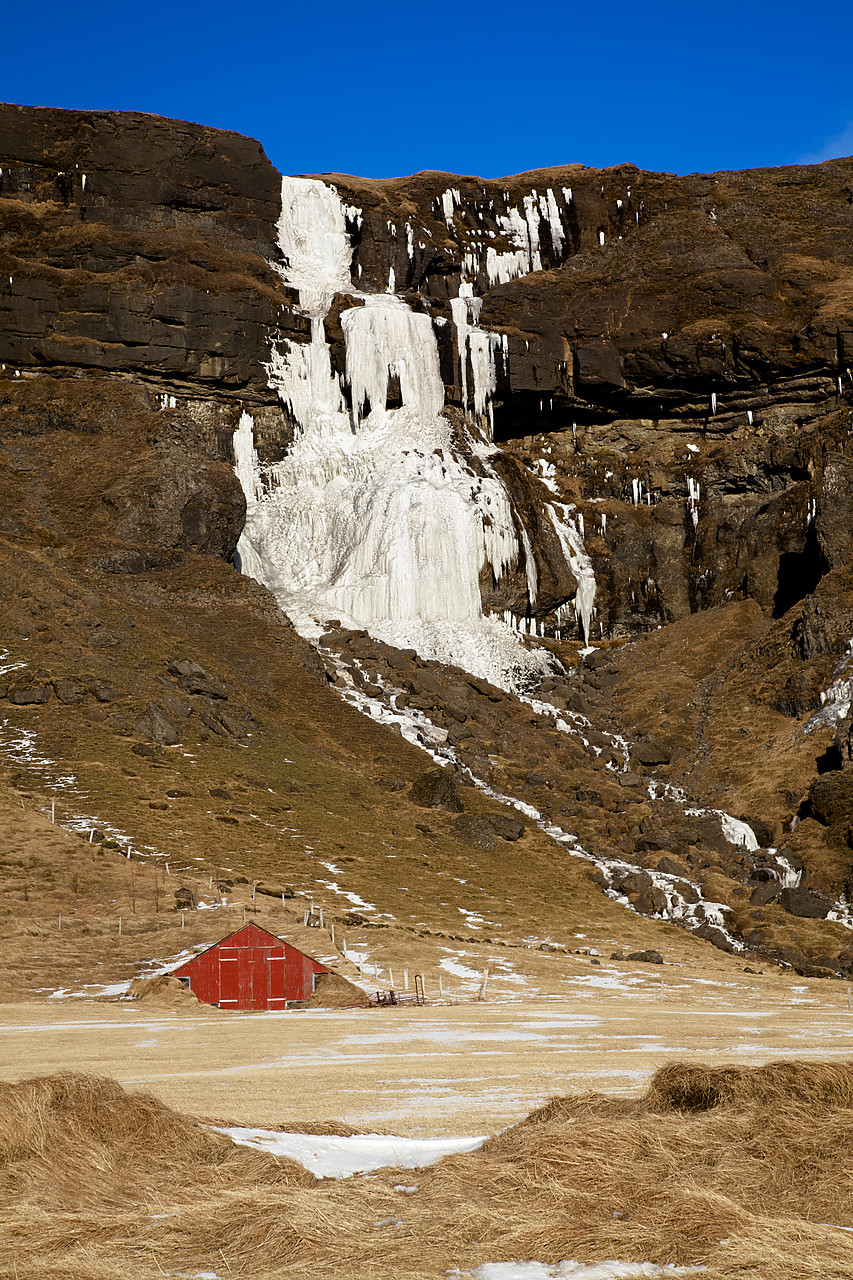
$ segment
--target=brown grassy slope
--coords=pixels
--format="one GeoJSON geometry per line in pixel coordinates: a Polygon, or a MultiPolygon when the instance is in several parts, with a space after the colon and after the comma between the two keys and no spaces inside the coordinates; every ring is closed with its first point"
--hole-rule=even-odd
{"type": "Polygon", "coordinates": [[[515,1259],[602,1261],[609,1258],[705,1266],[710,1280],[798,1280],[820,1275],[843,1280],[853,1272],[853,1243],[842,1227],[853,1225],[853,1190],[847,1168],[853,1072],[849,1065],[779,1063],[753,1070],[665,1067],[639,1102],[593,1094],[557,1099],[475,1152],[446,1159],[431,1170],[406,1171],[405,1182],[420,1188],[414,1196],[399,1191],[400,1171],[363,1179],[314,1184],[288,1162],[228,1149],[227,1144],[148,1098],[127,1095],[109,1082],[86,1077],[57,1077],[4,1087],[1,1129],[6,1197],[0,1213],[0,1268],[21,1278],[74,1275],[79,1280],[108,1280],[117,1275],[153,1276],[177,1269],[233,1271],[260,1277],[438,1277],[457,1266],[464,1274],[482,1262],[515,1259]]]}
{"type": "MultiPolygon", "coordinates": [[[[688,959],[707,949],[669,926],[642,921],[604,898],[586,878],[587,864],[568,857],[532,826],[520,843],[485,854],[459,837],[450,814],[417,808],[407,797],[408,785],[432,762],[400,736],[346,706],[327,682],[311,649],[296,636],[267,593],[220,560],[183,551],[171,567],[125,575],[96,568],[107,523],[97,503],[104,470],[118,476],[130,439],[154,413],[111,406],[111,436],[95,450],[100,469],[86,464],[91,444],[85,431],[14,437],[14,488],[27,490],[26,507],[11,502],[6,511],[25,522],[0,542],[0,573],[7,602],[5,641],[11,660],[28,664],[8,682],[75,681],[83,693],[78,705],[62,705],[53,692],[44,706],[1,705],[7,782],[15,783],[28,809],[46,810],[55,797],[59,823],[91,817],[126,834],[137,848],[191,884],[232,880],[230,899],[245,900],[240,877],[277,889],[292,888],[342,917],[350,902],[330,884],[361,897],[412,936],[431,933],[505,940],[525,950],[529,939],[587,934],[586,945],[671,948],[688,959]],[[183,693],[166,665],[178,657],[201,663],[227,690],[226,708],[247,736],[218,732],[210,726],[212,700],[183,693]],[[165,708],[180,730],[181,744],[141,757],[131,749],[143,740],[134,728],[151,700],[165,708]],[[466,929],[459,908],[481,912],[488,923],[478,934],[466,929]],[[91,691],[99,680],[113,689],[103,703],[91,691]],[[13,748],[31,734],[35,756],[13,748]]],[[[81,880],[75,891],[58,847],[59,867],[15,850],[21,837],[11,828],[6,839],[2,910],[10,922],[41,921],[50,931],[64,910],[63,932],[86,913],[81,880]]],[[[11,993],[76,981],[112,981],[132,977],[111,944],[108,953],[82,948],[70,975],[62,962],[51,967],[40,944],[16,953],[9,971],[11,993]],[[15,972],[28,966],[32,951],[41,956],[30,974],[16,985],[15,972]]],[[[113,934],[120,913],[133,932],[136,917],[157,917],[179,886],[167,881],[140,881],[133,911],[133,870],[110,853],[102,865],[115,868],[118,884],[99,887],[98,933],[113,934]]],[[[487,812],[500,807],[468,787],[462,792],[469,813],[487,812]]],[[[205,939],[211,942],[242,919],[207,921],[205,939]]],[[[182,950],[183,937],[170,949],[158,943],[160,957],[182,950]]],[[[135,954],[151,956],[150,939],[135,954]]],[[[20,821],[10,802],[10,823],[20,821]]]]}
{"type": "MultiPolygon", "coordinates": [[[[586,955],[542,955],[526,931],[537,923],[533,913],[516,928],[467,931],[452,899],[455,883],[447,868],[444,875],[422,872],[421,905],[425,927],[390,921],[369,927],[356,925],[329,890],[285,900],[260,893],[253,901],[251,882],[237,883],[226,892],[227,907],[181,913],[175,909],[175,889],[188,886],[199,902],[216,902],[219,896],[206,868],[167,876],[164,860],[137,861],[63,831],[33,805],[49,806],[49,795],[17,791],[0,784],[0,1002],[17,1001],[60,988],[73,991],[129,981],[158,961],[211,944],[250,918],[308,953],[323,956],[337,954],[327,930],[302,928],[302,916],[313,895],[315,904],[327,903],[327,924],[335,926],[337,947],[346,939],[351,949],[366,950],[384,969],[375,986],[388,986],[390,969],[399,985],[404,968],[426,974],[429,993],[436,996],[438,960],[455,950],[464,950],[466,967],[479,969],[509,964],[542,991],[561,992],[563,981],[590,970],[586,955]],[[452,930],[437,927],[445,915],[451,919],[452,930]],[[425,896],[432,891],[438,896],[432,904],[425,896]]],[[[597,889],[581,876],[570,916],[550,911],[538,923],[576,947],[597,946],[607,955],[614,944],[636,950],[654,944],[674,964],[724,971],[734,978],[742,964],[663,922],[648,922],[599,897],[597,889]],[[588,932],[583,941],[574,939],[573,931],[588,932]]],[[[359,976],[338,949],[335,967],[349,980],[359,976]]],[[[384,867],[380,864],[367,884],[371,890],[382,889],[384,867]]],[[[492,858],[491,874],[499,878],[506,861],[492,858]]],[[[445,992],[450,995],[460,984],[444,973],[445,992]]]]}

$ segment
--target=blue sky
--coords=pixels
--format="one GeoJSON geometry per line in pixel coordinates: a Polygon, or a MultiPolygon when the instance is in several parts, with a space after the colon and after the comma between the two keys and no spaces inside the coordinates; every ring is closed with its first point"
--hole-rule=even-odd
{"type": "Polygon", "coordinates": [[[260,139],[273,163],[285,173],[345,172],[380,178],[430,168],[490,177],[557,164],[578,162],[599,167],[630,160],[644,168],[682,173],[804,162],[853,153],[853,4],[829,0],[816,8],[787,0],[635,3],[473,2],[402,5],[280,0],[241,5],[156,0],[140,5],[45,0],[40,5],[9,5],[4,16],[0,100],[34,105],[141,110],[240,131],[260,139]]]}

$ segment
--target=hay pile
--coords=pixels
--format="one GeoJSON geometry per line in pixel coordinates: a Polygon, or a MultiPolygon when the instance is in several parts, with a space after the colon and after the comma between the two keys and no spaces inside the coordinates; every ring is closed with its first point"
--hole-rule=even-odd
{"type": "Polygon", "coordinates": [[[255,1280],[397,1280],[437,1280],[458,1267],[461,1278],[481,1263],[530,1258],[550,1265],[568,1257],[590,1263],[608,1259],[704,1266],[703,1280],[851,1280],[853,1269],[853,1184],[848,1155],[853,1138],[853,1065],[780,1063],[752,1069],[669,1066],[657,1073],[643,1099],[623,1099],[593,1094],[556,1099],[474,1152],[447,1158],[434,1168],[319,1184],[297,1167],[241,1148],[149,1099],[126,1094],[114,1084],[85,1077],[56,1077],[3,1087],[0,1093],[0,1274],[24,1280],[116,1280],[120,1275],[152,1280],[164,1273],[209,1271],[249,1275],[255,1280]],[[396,1189],[401,1182],[418,1184],[417,1195],[396,1189]]]}
{"type": "Polygon", "coordinates": [[[215,1006],[205,1004],[198,999],[193,992],[177,978],[166,974],[161,974],[148,978],[136,978],[131,982],[128,994],[132,997],[160,1010],[170,1010],[184,1014],[188,1013],[215,1012],[215,1006]]]}
{"type": "MultiPolygon", "coordinates": [[[[288,1191],[313,1186],[315,1179],[297,1163],[236,1147],[228,1139],[175,1112],[147,1094],[129,1094],[113,1081],[94,1076],[70,1073],[0,1085],[0,1275],[32,1278],[57,1276],[81,1278],[159,1274],[155,1259],[162,1253],[179,1269],[198,1270],[198,1256],[222,1258],[210,1244],[217,1237],[217,1223],[231,1224],[235,1207],[247,1197],[253,1201],[275,1199],[279,1253],[293,1255],[299,1241],[280,1209],[288,1191]]],[[[260,1234],[260,1221],[243,1230],[260,1234]]]]}
{"type": "Polygon", "coordinates": [[[307,1008],[335,1008],[370,1007],[370,998],[365,992],[338,973],[329,972],[322,974],[318,974],[315,990],[306,1003],[307,1008]]]}
{"type": "Polygon", "coordinates": [[[556,1099],[473,1154],[446,1159],[429,1180],[433,1213],[455,1210],[458,1239],[488,1240],[491,1257],[530,1258],[552,1263],[568,1257],[594,1261],[609,1259],[709,1266],[708,1275],[757,1280],[793,1280],[805,1276],[847,1280],[853,1275],[853,1236],[841,1228],[853,1228],[853,1189],[849,1153],[853,1137],[853,1065],[786,1062],[755,1068],[706,1068],[672,1064],[657,1072],[642,1100],[620,1099],[595,1094],[556,1099]]]}

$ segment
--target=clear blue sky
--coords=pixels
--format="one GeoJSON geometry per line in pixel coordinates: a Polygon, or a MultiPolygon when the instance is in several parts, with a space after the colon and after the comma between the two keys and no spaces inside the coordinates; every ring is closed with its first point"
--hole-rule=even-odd
{"type": "Polygon", "coordinates": [[[380,178],[430,168],[491,177],[565,162],[604,166],[624,161],[678,173],[794,163],[853,153],[853,3],[829,0],[819,5],[787,0],[742,0],[582,3],[439,0],[404,5],[281,0],[245,3],[98,3],[46,0],[39,4],[8,4],[3,18],[0,100],[25,104],[146,111],[234,130],[257,137],[278,169],[292,173],[340,171],[380,178]]]}

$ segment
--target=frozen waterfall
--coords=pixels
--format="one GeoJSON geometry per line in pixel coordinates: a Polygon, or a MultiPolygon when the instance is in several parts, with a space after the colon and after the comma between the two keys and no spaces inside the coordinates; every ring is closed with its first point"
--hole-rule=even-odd
{"type": "MultiPolygon", "coordinates": [[[[330,619],[365,629],[381,640],[466,669],[505,687],[523,688],[526,674],[547,669],[547,654],[526,650],[506,623],[482,614],[479,573],[488,564],[496,579],[522,557],[521,529],[504,482],[487,466],[474,466],[454,449],[450,422],[446,418],[436,338],[430,317],[414,312],[393,293],[365,294],[352,285],[345,211],[335,188],[317,180],[284,177],[278,229],[285,281],[299,291],[300,308],[311,320],[310,342],[285,340],[274,346],[268,366],[270,381],[298,424],[296,438],[282,462],[262,468],[255,453],[252,417],[244,412],[234,438],[235,468],[247,498],[247,521],[238,549],[242,569],[266,584],[303,635],[316,638],[330,619]],[[351,295],[354,305],[340,316],[346,352],[345,388],[331,361],[323,323],[335,294],[351,295]],[[399,407],[387,408],[391,380],[399,387],[399,407]]],[[[476,411],[482,414],[489,389],[488,338],[476,329],[476,309],[467,298],[457,316],[463,360],[466,346],[473,357],[476,411]]]]}

